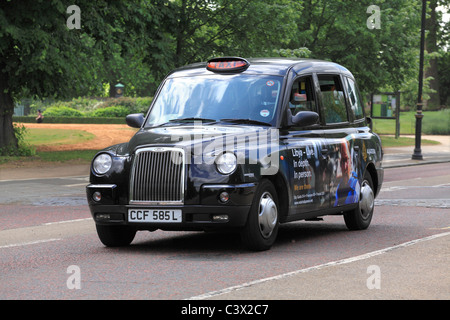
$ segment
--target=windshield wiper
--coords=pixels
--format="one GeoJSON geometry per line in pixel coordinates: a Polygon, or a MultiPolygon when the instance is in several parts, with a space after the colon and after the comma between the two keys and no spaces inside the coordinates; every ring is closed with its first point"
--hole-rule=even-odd
{"type": "Polygon", "coordinates": [[[225,122],[232,122],[246,124],[253,124],[258,125],[271,126],[271,124],[266,122],[250,119],[220,119],[220,121],[225,122]]]}
{"type": "Polygon", "coordinates": [[[184,123],[188,123],[194,121],[211,122],[215,123],[218,122],[214,119],[208,119],[193,117],[188,117],[190,118],[186,118],[172,119],[167,122],[162,123],[154,126],[150,126],[147,128],[156,128],[168,125],[171,125],[175,123],[179,123],[180,125],[184,123]]]}
{"type": "Polygon", "coordinates": [[[189,122],[194,121],[211,122],[216,122],[216,120],[214,119],[209,119],[197,117],[189,117],[185,118],[173,119],[169,120],[169,122],[189,122]]]}

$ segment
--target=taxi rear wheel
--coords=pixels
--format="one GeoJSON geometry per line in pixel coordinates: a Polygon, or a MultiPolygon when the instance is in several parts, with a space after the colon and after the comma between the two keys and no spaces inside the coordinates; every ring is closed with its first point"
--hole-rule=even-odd
{"type": "Polygon", "coordinates": [[[344,216],[345,223],[348,229],[353,230],[360,230],[367,229],[371,222],[373,214],[374,208],[374,202],[375,198],[374,193],[374,189],[372,181],[370,174],[366,172],[363,180],[361,184],[360,194],[358,204],[358,206],[353,210],[345,213],[344,216]]]}
{"type": "Polygon", "coordinates": [[[261,251],[270,249],[276,239],[279,225],[279,208],[277,194],[273,184],[268,180],[262,180],[257,189],[250,210],[247,222],[241,233],[241,239],[244,245],[251,250],[261,251]]]}
{"type": "Polygon", "coordinates": [[[105,246],[110,247],[126,246],[130,244],[133,240],[136,233],[135,229],[128,226],[114,226],[100,225],[96,224],[96,228],[98,236],[100,240],[105,246]]]}

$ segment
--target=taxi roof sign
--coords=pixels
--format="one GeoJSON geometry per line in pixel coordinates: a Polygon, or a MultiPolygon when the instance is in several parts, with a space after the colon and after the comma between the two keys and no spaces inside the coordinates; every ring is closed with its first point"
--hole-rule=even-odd
{"type": "Polygon", "coordinates": [[[214,58],[208,61],[206,68],[211,71],[216,72],[225,72],[229,73],[234,72],[240,72],[244,71],[249,67],[250,63],[246,60],[242,58],[238,57],[223,57],[219,58],[214,58]]]}

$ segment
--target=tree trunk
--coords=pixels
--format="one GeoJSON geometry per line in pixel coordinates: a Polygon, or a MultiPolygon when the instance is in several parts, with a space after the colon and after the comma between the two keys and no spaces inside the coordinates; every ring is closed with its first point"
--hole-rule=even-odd
{"type": "Polygon", "coordinates": [[[18,142],[14,132],[12,121],[12,117],[14,112],[14,103],[10,93],[7,90],[7,80],[3,75],[0,79],[0,154],[4,153],[5,149],[3,148],[11,148],[18,149],[18,142]]]}
{"type": "Polygon", "coordinates": [[[110,85],[109,92],[109,97],[111,98],[115,98],[115,85],[118,83],[114,82],[111,81],[109,84],[110,85]]]}
{"type": "MultiPolygon", "coordinates": [[[[440,92],[439,80],[438,75],[437,58],[431,58],[430,61],[430,65],[425,71],[425,77],[434,77],[429,83],[430,88],[437,91],[429,94],[430,98],[427,102],[427,106],[429,110],[435,110],[439,108],[440,104],[440,92]]],[[[426,50],[430,53],[438,51],[437,40],[437,32],[439,25],[436,14],[437,0],[431,0],[429,3],[430,10],[431,8],[430,17],[426,21],[426,28],[428,32],[427,38],[425,44],[426,50]]]]}

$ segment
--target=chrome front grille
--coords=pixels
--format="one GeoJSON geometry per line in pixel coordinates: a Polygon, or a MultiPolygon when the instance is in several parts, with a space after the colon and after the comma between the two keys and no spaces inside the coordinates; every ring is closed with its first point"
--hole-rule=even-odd
{"type": "Polygon", "coordinates": [[[162,147],[154,147],[150,148],[137,149],[133,165],[130,184],[130,204],[179,204],[183,203],[184,191],[184,151],[178,148],[162,147]]]}

